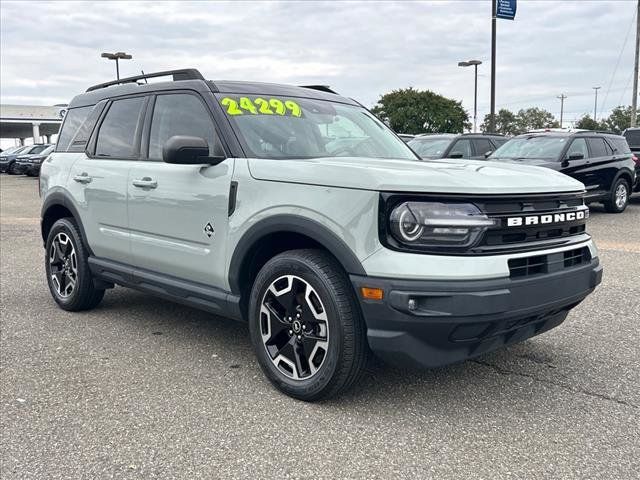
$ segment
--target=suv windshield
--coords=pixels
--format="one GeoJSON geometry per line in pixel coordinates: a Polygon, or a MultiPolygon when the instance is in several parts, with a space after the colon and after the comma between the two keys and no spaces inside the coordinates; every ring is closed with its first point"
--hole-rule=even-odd
{"type": "Polygon", "coordinates": [[[514,138],[508,141],[500,147],[488,158],[489,160],[512,159],[550,159],[554,160],[558,159],[569,138],[564,136],[533,136],[529,137],[514,138]]]}
{"type": "Polygon", "coordinates": [[[407,143],[416,153],[422,157],[441,158],[444,152],[453,139],[451,137],[447,137],[433,136],[435,137],[416,138],[407,143]]]}
{"type": "Polygon", "coordinates": [[[245,96],[218,94],[218,100],[230,121],[248,155],[256,158],[287,159],[329,157],[364,157],[418,160],[406,144],[378,119],[362,107],[327,101],[313,99],[297,98],[245,96]]]}

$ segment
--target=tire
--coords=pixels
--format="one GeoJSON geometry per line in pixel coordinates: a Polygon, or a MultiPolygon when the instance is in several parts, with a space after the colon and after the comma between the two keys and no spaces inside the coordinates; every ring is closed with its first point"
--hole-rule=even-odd
{"type": "Polygon", "coordinates": [[[252,287],[249,309],[249,327],[252,344],[262,370],[275,387],[291,397],[306,401],[322,400],[341,394],[357,382],[365,368],[369,354],[364,321],[347,276],[335,259],[323,251],[310,249],[284,252],[269,260],[259,272],[252,287]]]}
{"type": "Polygon", "coordinates": [[[10,175],[16,175],[17,173],[15,170],[15,162],[11,162],[8,166],[7,169],[7,173],[10,175]]]}
{"type": "Polygon", "coordinates": [[[81,234],[73,218],[62,218],[55,222],[49,232],[46,243],[45,254],[45,266],[47,281],[51,294],[58,305],[63,309],[69,311],[79,311],[92,309],[100,303],[106,290],[95,288],[88,262],[88,253],[83,244],[81,234]]]}
{"type": "Polygon", "coordinates": [[[607,200],[604,201],[605,210],[610,213],[620,213],[624,211],[628,205],[630,194],[630,189],[629,184],[625,178],[619,178],[614,182],[610,192],[609,192],[607,200]]]}

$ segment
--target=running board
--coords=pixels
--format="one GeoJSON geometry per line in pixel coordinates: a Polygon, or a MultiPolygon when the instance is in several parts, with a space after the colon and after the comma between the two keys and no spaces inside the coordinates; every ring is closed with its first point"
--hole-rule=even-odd
{"type": "Polygon", "coordinates": [[[134,289],[176,302],[206,311],[221,316],[228,317],[238,321],[244,321],[240,308],[240,297],[229,292],[202,284],[116,262],[98,257],[91,256],[87,259],[93,276],[100,280],[134,289]]]}

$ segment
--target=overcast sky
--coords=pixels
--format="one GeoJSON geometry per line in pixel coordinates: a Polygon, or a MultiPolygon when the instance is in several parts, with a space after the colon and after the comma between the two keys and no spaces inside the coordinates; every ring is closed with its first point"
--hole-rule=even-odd
{"type": "MultiPolygon", "coordinates": [[[[300,84],[326,84],[368,106],[375,104],[380,95],[393,89],[408,87],[427,89],[461,101],[471,115],[473,108],[473,70],[458,67],[456,62],[474,58],[485,62],[479,68],[479,122],[490,107],[490,0],[458,1],[348,2],[140,2],[1,2],[0,95],[2,104],[63,104],[90,85],[114,78],[115,64],[99,57],[102,51],[127,51],[134,59],[120,63],[122,76],[176,68],[195,67],[210,79],[256,80],[300,84]]],[[[593,111],[593,86],[601,86],[599,98],[601,116],[617,105],[631,103],[636,1],[532,1],[519,0],[516,21],[498,20],[497,106],[515,110],[532,106],[545,107],[559,117],[560,101],[555,97],[566,93],[565,119],[572,120],[593,111]]]]}

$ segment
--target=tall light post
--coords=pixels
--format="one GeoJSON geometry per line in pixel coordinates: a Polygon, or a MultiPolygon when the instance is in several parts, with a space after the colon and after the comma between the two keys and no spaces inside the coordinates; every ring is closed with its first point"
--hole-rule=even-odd
{"type": "Polygon", "coordinates": [[[117,80],[121,79],[120,78],[119,73],[119,60],[122,59],[132,59],[132,55],[128,54],[124,53],[126,52],[107,53],[106,52],[101,54],[101,58],[106,58],[110,60],[115,60],[116,64],[116,68],[117,80]]]}
{"type": "Polygon", "coordinates": [[[468,61],[459,62],[458,65],[460,67],[465,67],[474,66],[475,71],[474,90],[474,117],[473,115],[474,123],[474,128],[473,130],[475,134],[477,130],[477,87],[478,69],[478,65],[482,64],[482,62],[478,60],[470,60],[468,61]]]}
{"type": "Polygon", "coordinates": [[[598,86],[596,87],[591,87],[593,88],[595,92],[594,111],[594,116],[593,118],[595,123],[597,121],[597,117],[596,119],[597,113],[597,108],[598,94],[598,90],[602,87],[598,86]]]}
{"type": "Polygon", "coordinates": [[[557,97],[561,101],[560,120],[560,128],[563,128],[563,115],[564,105],[564,101],[567,97],[566,95],[562,94],[561,95],[557,97]]]}

